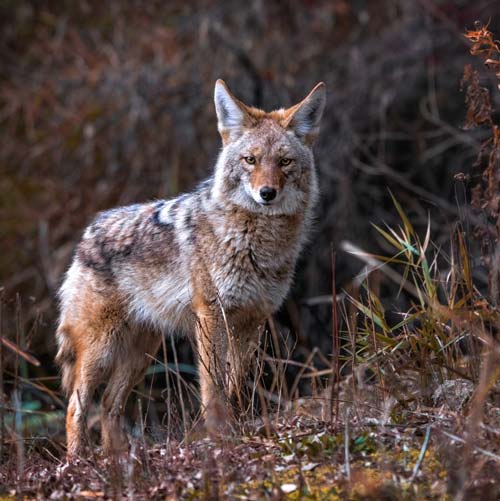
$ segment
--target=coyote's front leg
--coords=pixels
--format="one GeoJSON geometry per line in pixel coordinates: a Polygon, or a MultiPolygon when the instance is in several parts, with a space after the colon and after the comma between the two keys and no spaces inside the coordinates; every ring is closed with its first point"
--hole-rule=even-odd
{"type": "Polygon", "coordinates": [[[199,372],[202,406],[202,411],[206,419],[213,420],[221,417],[221,412],[227,417],[232,410],[233,404],[238,408],[238,414],[245,410],[248,400],[245,396],[244,387],[244,379],[249,369],[258,340],[258,323],[246,318],[244,322],[240,321],[234,322],[231,314],[226,317],[217,305],[204,301],[199,303],[196,311],[197,317],[196,334],[199,362],[199,372]]]}
{"type": "Polygon", "coordinates": [[[251,388],[245,381],[248,377],[252,367],[255,363],[255,353],[259,344],[259,339],[262,326],[254,319],[245,318],[244,320],[239,320],[235,325],[232,331],[228,333],[228,360],[227,364],[228,374],[228,394],[233,408],[238,415],[245,414],[249,409],[251,402],[251,388]]]}
{"type": "Polygon", "coordinates": [[[208,306],[197,310],[196,341],[198,352],[198,366],[201,396],[202,412],[205,418],[211,417],[221,405],[225,406],[227,399],[226,395],[228,387],[226,363],[227,365],[227,345],[225,342],[225,337],[222,332],[222,323],[220,317],[208,306]]]}

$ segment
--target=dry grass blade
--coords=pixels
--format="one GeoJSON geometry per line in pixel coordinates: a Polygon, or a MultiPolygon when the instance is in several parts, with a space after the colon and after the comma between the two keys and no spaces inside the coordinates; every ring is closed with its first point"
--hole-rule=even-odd
{"type": "Polygon", "coordinates": [[[426,453],[430,438],[432,426],[428,425],[426,431],[425,437],[419,455],[418,459],[413,470],[412,476],[410,480],[410,484],[414,482],[417,477],[418,473],[419,472],[426,453]]]}
{"type": "Polygon", "coordinates": [[[359,277],[365,279],[367,275],[375,270],[379,270],[397,285],[402,284],[401,286],[414,297],[419,298],[420,296],[418,291],[412,284],[407,282],[402,275],[387,266],[387,264],[377,259],[371,254],[361,249],[350,241],[343,241],[340,245],[341,249],[355,256],[359,259],[368,264],[370,268],[359,277]]]}

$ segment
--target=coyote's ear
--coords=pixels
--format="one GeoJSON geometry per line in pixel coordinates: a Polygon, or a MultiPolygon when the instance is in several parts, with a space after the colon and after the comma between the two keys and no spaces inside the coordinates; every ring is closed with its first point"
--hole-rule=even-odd
{"type": "Polygon", "coordinates": [[[218,129],[224,142],[226,142],[240,133],[243,128],[251,124],[251,120],[246,110],[246,106],[231,93],[223,80],[219,79],[215,85],[214,98],[218,122],[218,129]]]}
{"type": "Polygon", "coordinates": [[[315,140],[319,132],[319,124],[325,107],[326,99],[325,83],[319,82],[313,89],[304,100],[287,110],[287,114],[290,114],[287,124],[287,128],[294,131],[295,134],[306,142],[311,143],[315,140]]]}

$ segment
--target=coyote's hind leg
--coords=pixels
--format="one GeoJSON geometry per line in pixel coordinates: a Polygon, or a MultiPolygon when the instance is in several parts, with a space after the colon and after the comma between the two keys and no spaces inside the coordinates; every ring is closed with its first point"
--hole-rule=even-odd
{"type": "Polygon", "coordinates": [[[144,333],[140,337],[142,342],[138,342],[135,346],[130,345],[117,362],[109,379],[102,398],[101,409],[101,420],[103,449],[106,454],[119,453],[129,447],[124,429],[124,413],[127,400],[134,386],[142,380],[147,368],[152,360],[147,354],[154,356],[159,346],[161,339],[159,335],[144,333]]]}
{"type": "Polygon", "coordinates": [[[83,450],[84,443],[86,432],[86,420],[89,407],[96,389],[101,381],[102,370],[99,366],[99,361],[89,356],[77,361],[75,369],[75,376],[67,410],[66,422],[67,444],[67,451],[68,457],[72,459],[77,457],[83,450]]]}

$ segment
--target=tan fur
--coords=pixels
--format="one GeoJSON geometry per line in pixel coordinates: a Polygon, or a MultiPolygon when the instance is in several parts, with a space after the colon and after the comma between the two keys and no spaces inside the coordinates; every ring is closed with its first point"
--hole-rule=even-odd
{"type": "Polygon", "coordinates": [[[251,362],[263,321],[279,308],[291,284],[295,263],[304,243],[317,193],[317,183],[309,141],[317,135],[318,123],[324,104],[324,87],[318,87],[302,102],[290,109],[267,113],[247,106],[230,94],[225,84],[219,81],[216,87],[216,106],[224,147],[217,163],[214,176],[203,183],[192,193],[170,200],[118,208],[99,214],[85,232],[60,291],[61,315],[56,335],[59,347],[56,359],[62,370],[62,385],[69,397],[66,425],[69,457],[73,457],[81,451],[85,441],[85,417],[97,386],[104,384],[101,415],[103,446],[108,453],[127,446],[122,424],[125,404],[132,388],[143,376],[165,333],[180,331],[193,334],[198,349],[202,410],[207,418],[218,405],[226,405],[229,398],[239,397],[241,382],[251,362]],[[264,186],[275,188],[278,196],[269,203],[259,198],[259,189],[264,186]],[[294,159],[290,166],[282,167],[279,160],[285,157],[294,159]],[[247,155],[255,155],[255,165],[249,166],[244,160],[247,155]]]}
{"type": "Polygon", "coordinates": [[[285,177],[282,170],[278,168],[276,164],[267,165],[259,163],[254,168],[250,176],[250,182],[253,188],[257,190],[264,186],[276,189],[279,193],[281,191],[284,185],[285,177]]]}

